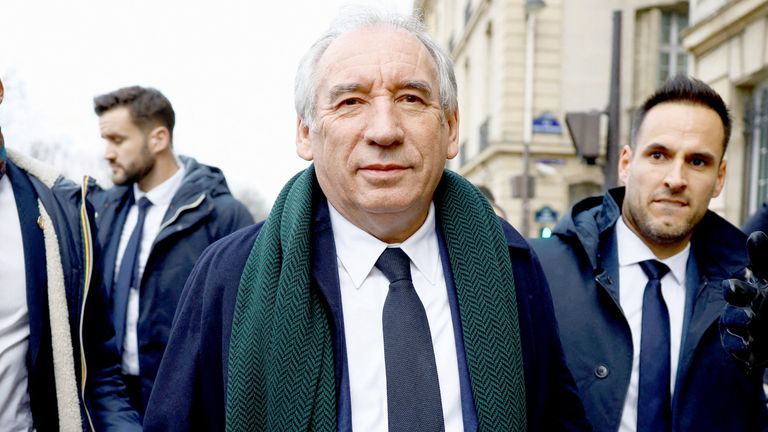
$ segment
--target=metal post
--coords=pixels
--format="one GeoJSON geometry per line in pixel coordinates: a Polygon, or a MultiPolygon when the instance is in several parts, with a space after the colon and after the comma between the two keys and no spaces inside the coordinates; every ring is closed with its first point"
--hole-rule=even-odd
{"type": "Polygon", "coordinates": [[[522,197],[522,216],[521,233],[524,237],[528,237],[530,232],[530,198],[529,193],[530,187],[529,182],[530,170],[529,166],[530,148],[532,137],[533,97],[534,76],[535,22],[536,14],[530,11],[526,11],[527,30],[526,35],[525,77],[524,86],[523,129],[523,149],[522,162],[523,166],[522,197]]]}
{"type": "Polygon", "coordinates": [[[620,127],[620,85],[621,41],[622,13],[619,9],[613,12],[613,26],[612,49],[609,106],[608,109],[608,121],[606,155],[606,161],[604,169],[604,187],[605,191],[618,185],[618,154],[620,127]]]}

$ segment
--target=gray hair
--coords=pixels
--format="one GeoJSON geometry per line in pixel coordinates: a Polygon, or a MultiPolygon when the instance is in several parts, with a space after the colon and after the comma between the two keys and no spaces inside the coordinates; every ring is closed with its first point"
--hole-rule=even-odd
{"type": "Polygon", "coordinates": [[[458,108],[457,97],[457,86],[453,68],[453,63],[449,56],[426,32],[420,18],[392,13],[381,12],[370,9],[355,9],[342,14],[333,21],[330,27],[310,48],[305,54],[299,64],[295,82],[295,107],[297,114],[312,130],[316,129],[315,118],[317,103],[317,73],[316,68],[320,59],[331,43],[344,34],[377,24],[389,25],[409,32],[421,41],[436,63],[439,86],[440,103],[444,112],[451,113],[456,112],[458,108]]]}

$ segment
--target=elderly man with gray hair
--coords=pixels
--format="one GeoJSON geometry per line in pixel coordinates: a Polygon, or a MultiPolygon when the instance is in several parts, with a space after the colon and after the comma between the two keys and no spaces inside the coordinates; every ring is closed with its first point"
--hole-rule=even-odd
{"type": "Polygon", "coordinates": [[[287,182],[266,222],[238,232],[207,248],[188,279],[145,418],[145,430],[326,431],[584,430],[589,428],[560,344],[550,294],[539,263],[523,238],[509,225],[498,218],[479,190],[443,166],[458,153],[458,112],[451,59],[425,34],[420,23],[412,18],[366,11],[342,17],[312,46],[300,64],[296,82],[297,154],[314,164],[287,182]]]}

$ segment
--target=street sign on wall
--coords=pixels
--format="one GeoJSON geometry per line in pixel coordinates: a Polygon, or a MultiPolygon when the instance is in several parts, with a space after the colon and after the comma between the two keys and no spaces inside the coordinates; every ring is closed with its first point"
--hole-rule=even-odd
{"type": "Polygon", "coordinates": [[[558,119],[550,112],[543,112],[542,114],[532,120],[532,132],[538,134],[562,134],[562,128],[560,123],[558,119]]]}

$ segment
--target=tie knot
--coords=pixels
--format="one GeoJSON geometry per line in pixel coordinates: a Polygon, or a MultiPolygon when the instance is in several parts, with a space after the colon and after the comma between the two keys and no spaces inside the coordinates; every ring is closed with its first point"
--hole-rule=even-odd
{"type": "Polygon", "coordinates": [[[639,264],[649,280],[661,280],[670,270],[668,266],[661,262],[652,258],[651,260],[642,261],[639,264]]]}
{"type": "Polygon", "coordinates": [[[411,280],[410,263],[410,258],[399,248],[387,248],[380,256],[375,265],[387,278],[392,283],[401,280],[411,280]]]}
{"type": "Polygon", "coordinates": [[[153,205],[153,204],[148,198],[144,197],[143,197],[138,200],[137,205],[140,213],[145,212],[149,207],[153,205]]]}

